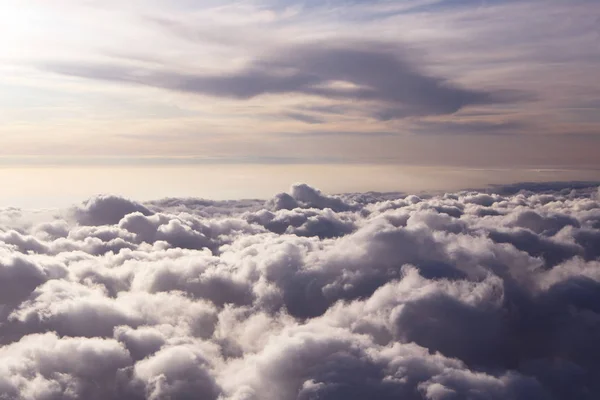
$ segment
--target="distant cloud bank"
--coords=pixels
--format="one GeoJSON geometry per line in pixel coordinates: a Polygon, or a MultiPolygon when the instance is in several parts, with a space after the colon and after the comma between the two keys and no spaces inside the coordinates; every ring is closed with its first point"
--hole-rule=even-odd
{"type": "Polygon", "coordinates": [[[298,184],[269,200],[214,201],[199,199],[165,199],[144,204],[116,196],[101,195],[71,209],[39,212],[16,209],[0,209],[0,399],[201,399],[228,400],[391,399],[597,399],[600,395],[600,191],[597,186],[522,185],[485,192],[469,191],[429,196],[370,193],[329,196],[308,185],[298,184]]]}

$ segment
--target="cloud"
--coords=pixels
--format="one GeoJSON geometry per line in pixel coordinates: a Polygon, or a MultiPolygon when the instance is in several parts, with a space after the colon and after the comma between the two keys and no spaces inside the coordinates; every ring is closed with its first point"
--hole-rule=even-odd
{"type": "Polygon", "coordinates": [[[172,346],[159,351],[152,356],[137,363],[134,369],[134,384],[140,382],[144,387],[146,398],[151,399],[178,398],[194,398],[198,396],[208,400],[216,400],[220,392],[220,389],[208,367],[209,362],[198,346],[182,345],[180,346],[172,346]]]}
{"type": "Polygon", "coordinates": [[[120,197],[107,195],[108,196],[100,196],[90,199],[75,210],[75,215],[78,221],[85,225],[108,225],[117,223],[121,218],[130,213],[137,212],[147,215],[151,213],[149,210],[140,204],[120,197]]]}
{"type": "Polygon", "coordinates": [[[167,199],[141,203],[115,196],[98,196],[72,208],[36,216],[9,208],[0,212],[0,397],[31,399],[129,399],[198,398],[232,400],[353,399],[549,399],[595,398],[599,395],[600,349],[597,338],[600,333],[600,218],[597,185],[565,184],[525,185],[441,194],[359,193],[331,196],[303,183],[268,200],[213,201],[200,199],[167,199]]]}
{"type": "MultiPolygon", "coordinates": [[[[152,86],[182,92],[244,100],[263,95],[299,94],[315,96],[341,101],[345,100],[374,102],[377,106],[372,116],[378,119],[385,120],[415,116],[443,115],[452,114],[467,106],[500,103],[514,100],[515,96],[500,91],[495,93],[460,87],[442,78],[432,76],[409,60],[408,53],[399,46],[381,42],[323,41],[310,44],[283,46],[256,58],[239,70],[217,74],[179,73],[118,65],[47,63],[40,68],[60,74],[98,80],[152,86]]],[[[289,117],[312,123],[322,122],[320,118],[302,113],[288,113],[289,117]]]]}
{"type": "Polygon", "coordinates": [[[322,124],[326,122],[326,120],[318,116],[313,115],[305,113],[297,112],[288,112],[281,114],[281,116],[309,124],[322,124]]]}
{"type": "MultiPolygon", "coordinates": [[[[316,151],[335,148],[337,160],[385,162],[495,164],[499,163],[549,165],[596,165],[598,90],[595,78],[598,62],[596,47],[598,3],[592,1],[552,2],[541,8],[538,1],[494,1],[320,2],[316,7],[274,2],[180,2],[152,1],[142,8],[140,3],[63,1],[60,14],[38,1],[21,8],[15,4],[2,9],[7,36],[19,38],[6,43],[6,66],[19,77],[18,104],[6,115],[7,138],[3,147],[5,154],[65,154],[61,163],[191,163],[189,155],[221,155],[219,162],[246,160],[280,162],[292,159],[324,160],[316,151]],[[403,136],[408,133],[460,136],[456,149],[469,151],[469,157],[453,157],[450,151],[439,157],[436,138],[403,136]],[[325,137],[300,143],[276,136],[285,132],[319,134],[313,129],[353,138],[325,137]],[[31,16],[38,16],[40,29],[25,35],[20,29],[31,16]],[[358,132],[397,133],[399,138],[378,138],[358,132]],[[509,146],[495,146],[501,135],[514,135],[509,146]],[[104,21],[117,21],[125,29],[109,29],[104,21]],[[161,154],[171,157],[142,160],[143,156],[161,154]],[[427,154],[424,160],[412,160],[411,153],[427,154]],[[87,159],[65,160],[83,154],[97,156],[87,159]],[[102,154],[125,155],[119,159],[97,157],[102,154]],[[524,149],[536,147],[535,158],[524,149]],[[473,141],[466,134],[486,136],[473,141]],[[259,138],[246,147],[247,137],[259,138]],[[101,119],[91,125],[90,114],[101,119]],[[41,134],[49,128],[54,134],[41,134]]],[[[53,160],[21,157],[10,157],[2,163],[45,163],[53,160]]]]}
{"type": "Polygon", "coordinates": [[[59,338],[55,333],[45,333],[25,336],[19,341],[0,348],[0,356],[3,360],[0,387],[3,397],[12,398],[45,399],[68,398],[118,398],[120,390],[120,376],[124,368],[130,366],[132,362],[127,351],[122,344],[113,339],[85,338],[59,338]]]}
{"type": "MultiPolygon", "coordinates": [[[[413,133],[423,134],[456,135],[509,135],[521,132],[529,127],[524,122],[490,122],[482,121],[460,122],[449,121],[443,122],[422,121],[412,125],[410,129],[413,133]]],[[[515,101],[520,96],[524,99],[523,95],[514,94],[515,101]]]]}

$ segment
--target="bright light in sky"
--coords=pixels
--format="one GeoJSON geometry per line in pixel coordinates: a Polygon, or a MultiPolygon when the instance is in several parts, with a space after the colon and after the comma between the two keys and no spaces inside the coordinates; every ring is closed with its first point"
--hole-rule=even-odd
{"type": "Polygon", "coordinates": [[[22,7],[9,2],[6,3],[0,3],[0,44],[2,47],[2,57],[5,58],[12,56],[18,55],[17,51],[28,45],[33,32],[38,28],[33,23],[35,13],[31,9],[22,7]]]}

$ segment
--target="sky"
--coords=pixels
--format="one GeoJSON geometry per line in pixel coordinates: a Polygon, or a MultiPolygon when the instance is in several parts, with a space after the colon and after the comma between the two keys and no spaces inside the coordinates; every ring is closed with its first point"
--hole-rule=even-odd
{"type": "Polygon", "coordinates": [[[529,169],[542,168],[593,171],[600,168],[600,84],[596,78],[600,62],[600,3],[591,0],[495,1],[458,0],[354,1],[339,0],[294,2],[281,0],[249,1],[85,0],[4,0],[0,1],[0,164],[2,168],[40,166],[154,166],[215,164],[318,165],[353,165],[376,164],[449,168],[529,169]]]}

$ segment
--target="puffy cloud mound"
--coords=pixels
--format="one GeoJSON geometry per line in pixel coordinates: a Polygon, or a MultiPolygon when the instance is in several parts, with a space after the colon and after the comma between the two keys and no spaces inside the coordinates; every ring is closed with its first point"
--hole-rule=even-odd
{"type": "Polygon", "coordinates": [[[86,225],[108,225],[117,223],[122,218],[126,215],[135,212],[140,212],[145,215],[152,214],[147,208],[138,203],[130,201],[121,197],[109,195],[104,195],[90,199],[80,206],[75,209],[75,215],[79,222],[86,225]]]}
{"type": "Polygon", "coordinates": [[[469,191],[432,195],[360,193],[330,196],[301,183],[269,200],[213,201],[198,199],[166,199],[143,204],[115,196],[99,196],[71,209],[35,216],[26,210],[7,209],[0,212],[0,399],[212,399],[216,400],[409,399],[443,400],[458,399],[600,399],[600,201],[597,185],[523,185],[482,192],[469,191]]]}

